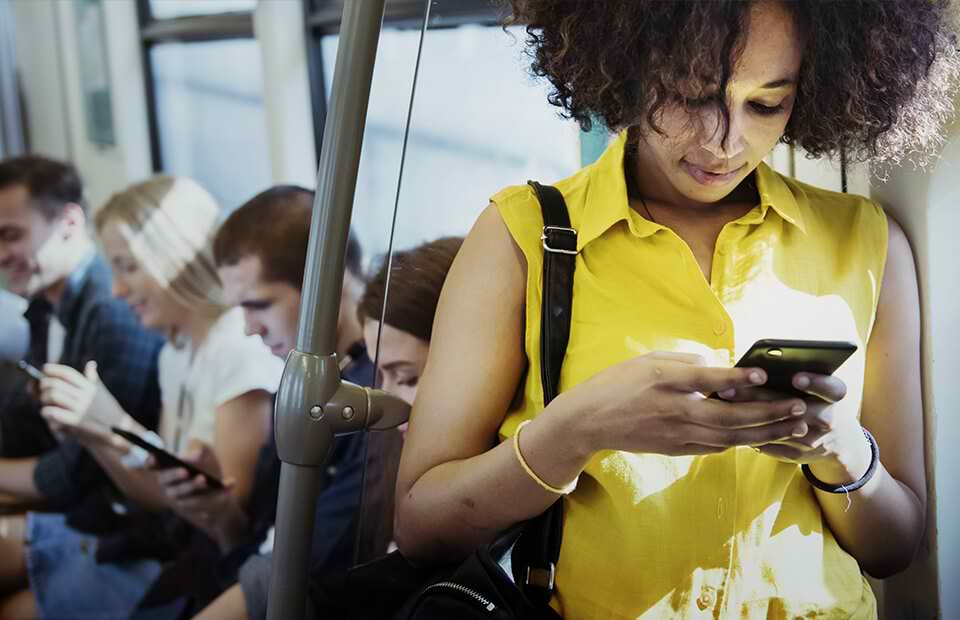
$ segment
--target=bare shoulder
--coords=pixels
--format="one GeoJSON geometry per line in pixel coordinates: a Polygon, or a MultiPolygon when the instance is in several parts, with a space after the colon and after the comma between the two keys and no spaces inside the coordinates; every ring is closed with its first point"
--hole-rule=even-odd
{"type": "Polygon", "coordinates": [[[887,254],[880,299],[881,306],[893,303],[911,303],[916,304],[918,295],[916,269],[913,252],[909,239],[901,226],[894,217],[887,213],[888,235],[887,254]]]}
{"type": "Polygon", "coordinates": [[[431,346],[431,358],[434,351],[445,351],[449,342],[459,348],[463,328],[484,329],[478,323],[486,319],[503,319],[503,315],[515,312],[518,304],[522,305],[525,297],[526,261],[521,250],[514,241],[495,204],[491,203],[480,215],[461,247],[446,279],[438,306],[431,346]]]}
{"type": "Polygon", "coordinates": [[[899,223],[889,212],[885,212],[888,228],[888,257],[892,256],[897,260],[903,260],[907,258],[912,262],[913,260],[911,245],[905,232],[899,223]]]}
{"type": "Polygon", "coordinates": [[[449,273],[442,292],[433,329],[427,363],[414,404],[409,431],[406,437],[401,467],[401,486],[410,485],[427,470],[439,464],[480,454],[494,445],[498,428],[510,405],[525,366],[523,339],[526,282],[524,257],[514,242],[495,205],[491,204],[481,215],[466,239],[449,273]]]}
{"type": "Polygon", "coordinates": [[[469,365],[477,365],[476,371],[485,370],[488,363],[497,365],[493,357],[515,352],[521,343],[526,285],[526,263],[522,252],[514,241],[496,206],[491,203],[483,212],[466,238],[450,270],[439,301],[424,381],[416,401],[430,404],[432,377],[447,373],[443,360],[470,355],[469,365]]]}
{"type": "Polygon", "coordinates": [[[526,263],[523,253],[513,238],[496,204],[490,203],[481,214],[468,235],[456,261],[464,263],[475,261],[483,263],[494,263],[509,270],[502,276],[513,277],[526,274],[526,263]]]}
{"type": "Polygon", "coordinates": [[[913,253],[907,235],[897,221],[887,214],[888,230],[887,257],[881,284],[876,319],[868,344],[861,423],[873,433],[882,449],[884,466],[894,477],[910,487],[922,504],[926,498],[923,449],[923,419],[921,377],[921,324],[919,294],[913,253]]]}

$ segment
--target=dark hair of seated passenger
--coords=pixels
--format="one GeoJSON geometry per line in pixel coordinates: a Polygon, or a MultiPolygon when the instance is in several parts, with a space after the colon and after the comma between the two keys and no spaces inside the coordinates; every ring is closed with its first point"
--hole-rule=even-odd
{"type": "Polygon", "coordinates": [[[380,321],[381,317],[387,325],[408,333],[426,342],[430,341],[434,318],[441,291],[448,272],[463,242],[463,237],[444,237],[409,250],[394,252],[391,262],[384,259],[376,273],[368,283],[357,310],[361,324],[369,320],[380,321]],[[385,313],[383,310],[385,297],[387,301],[385,313]],[[389,269],[389,290],[386,284],[389,269]]]}
{"type": "Polygon", "coordinates": [[[25,155],[0,162],[0,190],[19,185],[25,187],[31,199],[30,204],[35,208],[49,221],[59,216],[67,204],[75,204],[86,210],[83,198],[83,184],[78,172],[71,164],[35,155],[25,155]]]}
{"type": "MultiPolygon", "coordinates": [[[[216,235],[213,246],[214,259],[218,266],[233,266],[246,257],[254,256],[260,259],[262,280],[269,282],[285,282],[299,290],[302,286],[307,256],[314,192],[303,187],[292,185],[278,185],[259,193],[237,209],[223,222],[216,235]]],[[[358,278],[362,278],[362,253],[359,243],[351,232],[349,237],[346,258],[346,269],[358,278]]]]}

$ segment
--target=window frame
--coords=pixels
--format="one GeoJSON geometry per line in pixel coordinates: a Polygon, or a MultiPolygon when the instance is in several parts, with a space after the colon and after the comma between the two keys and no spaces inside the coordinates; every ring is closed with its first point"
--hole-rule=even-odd
{"type": "Polygon", "coordinates": [[[223,13],[158,19],[153,16],[149,0],[136,0],[136,5],[140,39],[141,62],[143,71],[150,145],[151,164],[154,172],[163,172],[163,161],[158,116],[155,76],[151,53],[154,46],[172,42],[191,43],[255,38],[253,11],[223,13]]]}
{"type": "MultiPolygon", "coordinates": [[[[314,138],[316,155],[319,161],[327,112],[326,77],[323,66],[322,38],[339,33],[343,9],[346,0],[302,0],[304,9],[305,35],[312,113],[314,121],[314,138]]],[[[497,5],[497,0],[459,0],[445,7],[440,15],[433,14],[428,30],[433,30],[458,27],[466,25],[497,26],[502,24],[505,15],[497,5]]],[[[383,29],[421,29],[425,0],[386,0],[383,24],[383,29]]]]}

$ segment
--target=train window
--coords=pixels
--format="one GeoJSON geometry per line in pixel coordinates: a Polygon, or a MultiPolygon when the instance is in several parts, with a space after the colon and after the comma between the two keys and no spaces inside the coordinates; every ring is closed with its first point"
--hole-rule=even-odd
{"type": "Polygon", "coordinates": [[[252,11],[257,0],[138,0],[150,126],[153,167],[158,172],[192,177],[209,190],[226,210],[232,210],[271,183],[272,177],[264,95],[261,49],[254,36],[252,11]]]}
{"type": "Polygon", "coordinates": [[[257,0],[149,0],[151,16],[156,19],[162,19],[201,15],[209,15],[234,12],[244,12],[251,11],[255,8],[257,0]]]}
{"type": "MultiPolygon", "coordinates": [[[[467,25],[451,28],[431,28],[425,35],[410,125],[396,227],[394,247],[404,247],[445,235],[464,234],[496,190],[534,178],[552,183],[574,172],[581,164],[581,133],[576,124],[559,117],[557,109],[546,103],[546,87],[526,77],[522,29],[467,25]]],[[[400,148],[405,134],[410,77],[421,37],[418,29],[386,29],[381,33],[374,84],[369,108],[361,168],[371,167],[371,173],[359,175],[354,212],[378,212],[377,219],[392,218],[396,188],[379,180],[394,177],[400,166],[400,148]]],[[[329,95],[338,39],[333,35],[322,38],[321,49],[325,89],[329,95]]],[[[372,244],[384,250],[383,239],[372,244]]]]}
{"type": "Polygon", "coordinates": [[[576,123],[561,118],[557,109],[547,103],[547,86],[528,77],[523,27],[511,27],[506,33],[501,27],[465,26],[430,30],[425,34],[413,113],[411,117],[394,247],[413,245],[444,235],[464,235],[494,193],[510,185],[522,184],[530,178],[550,184],[568,176],[581,167],[581,132],[576,123]]]}
{"type": "Polygon", "coordinates": [[[163,169],[166,173],[190,176],[202,184],[230,211],[271,183],[271,174],[259,47],[253,38],[196,43],[167,43],[153,47],[150,52],[155,90],[158,136],[163,169]]]}

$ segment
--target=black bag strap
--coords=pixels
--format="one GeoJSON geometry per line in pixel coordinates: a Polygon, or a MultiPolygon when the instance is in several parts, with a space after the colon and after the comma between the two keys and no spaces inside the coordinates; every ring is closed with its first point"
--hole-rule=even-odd
{"type": "MultiPolygon", "coordinates": [[[[529,185],[534,189],[542,210],[544,225],[541,239],[544,250],[540,346],[541,380],[545,406],[555,398],[559,390],[560,372],[569,340],[572,311],[573,281],[577,251],[577,231],[571,227],[568,211],[562,193],[554,187],[529,181],[529,185]]],[[[554,588],[554,578],[562,541],[563,515],[563,503],[561,498],[542,514],[533,520],[521,539],[526,561],[525,574],[521,574],[521,589],[532,602],[547,607],[554,588]]]]}
{"type": "Polygon", "coordinates": [[[572,310],[573,280],[577,250],[577,231],[572,228],[564,199],[559,190],[552,186],[545,186],[530,180],[540,203],[544,222],[541,239],[543,248],[543,284],[542,289],[540,349],[541,379],[544,395],[544,407],[557,396],[561,369],[569,338],[572,310]]]}

